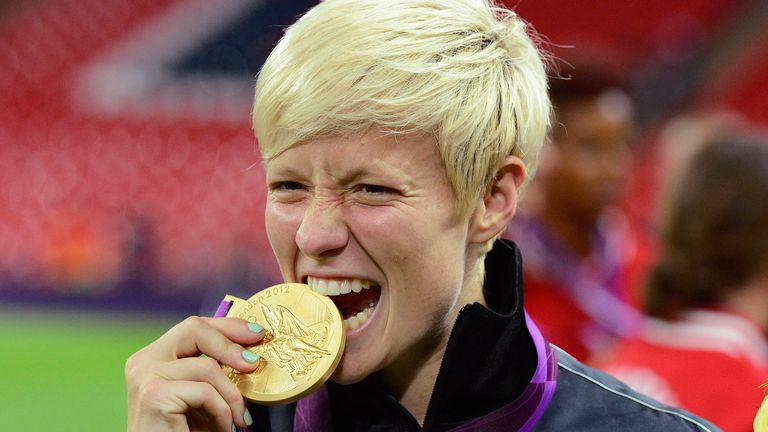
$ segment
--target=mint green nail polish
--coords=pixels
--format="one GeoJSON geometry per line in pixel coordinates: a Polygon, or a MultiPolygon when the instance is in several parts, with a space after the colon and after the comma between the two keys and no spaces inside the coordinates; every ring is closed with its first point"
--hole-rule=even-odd
{"type": "Polygon", "coordinates": [[[242,353],[242,357],[249,363],[255,363],[260,359],[259,355],[248,350],[243,350],[242,353]]]}
{"type": "Polygon", "coordinates": [[[238,432],[236,425],[233,423],[231,426],[231,431],[234,432],[238,432]]]}
{"type": "Polygon", "coordinates": [[[245,421],[246,425],[250,426],[253,424],[253,420],[251,415],[249,411],[247,410],[246,410],[243,416],[243,420],[245,421]]]}
{"type": "Polygon", "coordinates": [[[248,327],[252,332],[257,333],[261,332],[264,330],[262,326],[256,323],[250,323],[249,321],[248,326],[248,327]]]}

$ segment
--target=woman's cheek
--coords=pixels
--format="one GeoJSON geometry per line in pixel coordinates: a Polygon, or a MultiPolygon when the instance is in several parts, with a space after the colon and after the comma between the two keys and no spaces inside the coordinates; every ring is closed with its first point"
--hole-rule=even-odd
{"type": "Polygon", "coordinates": [[[283,204],[276,204],[268,203],[265,212],[265,223],[267,236],[270,244],[278,260],[282,258],[280,253],[285,253],[287,248],[295,242],[296,231],[300,225],[302,212],[298,209],[291,208],[283,204]]]}

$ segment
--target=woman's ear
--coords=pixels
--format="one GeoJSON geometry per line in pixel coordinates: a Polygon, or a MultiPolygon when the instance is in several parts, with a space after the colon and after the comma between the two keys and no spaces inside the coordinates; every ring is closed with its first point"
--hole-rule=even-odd
{"type": "Polygon", "coordinates": [[[485,243],[502,233],[514,215],[517,207],[518,192],[526,177],[527,173],[524,163],[518,156],[507,156],[498,170],[492,184],[473,214],[470,230],[470,241],[474,243],[485,243]]]}

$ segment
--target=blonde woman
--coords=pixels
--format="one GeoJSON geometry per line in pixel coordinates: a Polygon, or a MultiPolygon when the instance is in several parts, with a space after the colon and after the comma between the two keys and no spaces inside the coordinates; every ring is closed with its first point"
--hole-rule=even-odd
{"type": "Polygon", "coordinates": [[[130,431],[203,430],[341,430],[634,430],[699,431],[714,430],[706,421],[648,400],[549,345],[524,312],[520,253],[512,243],[496,240],[512,217],[525,182],[531,177],[548,127],[550,109],[544,61],[525,24],[513,13],[480,0],[327,0],[312,9],[288,30],[261,70],[256,86],[253,122],[264,161],[267,182],[266,231],[286,282],[305,282],[312,286],[349,283],[369,286],[359,293],[331,296],[348,323],[345,352],[329,383],[297,403],[269,408],[247,405],[217,366],[216,361],[244,372],[254,371],[257,358],[243,353],[243,345],[257,343],[264,335],[257,324],[223,318],[189,318],[129,359],[126,366],[130,431]],[[363,311],[367,319],[350,324],[363,311]]]}

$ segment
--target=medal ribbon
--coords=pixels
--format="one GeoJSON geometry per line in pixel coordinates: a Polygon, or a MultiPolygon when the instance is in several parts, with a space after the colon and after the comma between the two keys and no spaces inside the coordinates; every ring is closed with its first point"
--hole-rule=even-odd
{"type": "Polygon", "coordinates": [[[213,317],[216,318],[226,317],[226,316],[230,309],[232,305],[232,301],[223,300],[222,301],[218,307],[213,317]]]}

